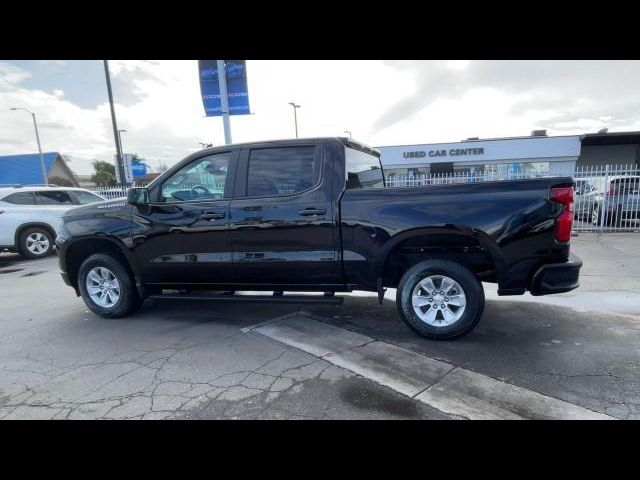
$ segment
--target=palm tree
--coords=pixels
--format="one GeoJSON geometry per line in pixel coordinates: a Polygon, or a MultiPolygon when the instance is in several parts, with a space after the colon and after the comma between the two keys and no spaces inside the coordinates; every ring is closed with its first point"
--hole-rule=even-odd
{"type": "Polygon", "coordinates": [[[109,162],[97,160],[93,162],[93,166],[95,171],[95,175],[92,175],[91,180],[98,186],[105,187],[112,186],[116,185],[115,166],[109,162]]]}

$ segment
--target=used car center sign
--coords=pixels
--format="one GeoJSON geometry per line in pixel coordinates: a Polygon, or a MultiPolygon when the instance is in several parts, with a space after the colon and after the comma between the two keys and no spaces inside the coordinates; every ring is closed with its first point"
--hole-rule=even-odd
{"type": "Polygon", "coordinates": [[[381,152],[381,161],[384,166],[416,165],[443,162],[475,162],[481,164],[486,162],[515,160],[524,161],[535,161],[576,160],[580,154],[580,139],[578,135],[572,136],[542,137],[527,137],[434,144],[386,146],[375,147],[381,152]]]}
{"type": "Polygon", "coordinates": [[[428,156],[431,157],[444,157],[448,156],[471,155],[484,155],[484,148],[453,148],[449,150],[444,149],[440,150],[425,150],[409,151],[403,152],[403,158],[419,158],[428,156]]]}

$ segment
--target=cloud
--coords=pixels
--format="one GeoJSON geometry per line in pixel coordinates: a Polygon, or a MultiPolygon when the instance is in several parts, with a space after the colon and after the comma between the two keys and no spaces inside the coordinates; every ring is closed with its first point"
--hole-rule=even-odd
{"type": "MultiPolygon", "coordinates": [[[[336,136],[349,129],[355,138],[375,146],[399,144],[455,141],[471,136],[489,137],[525,135],[535,128],[547,128],[551,134],[582,133],[608,127],[610,131],[640,129],[640,61],[400,61],[247,61],[251,115],[231,116],[233,141],[238,142],[294,137],[293,114],[288,102],[294,101],[302,106],[297,112],[300,136],[336,136]]],[[[222,121],[219,117],[205,118],[201,101],[196,61],[112,60],[110,64],[118,127],[128,131],[122,135],[125,152],[143,155],[154,167],[159,159],[170,165],[201,147],[198,142],[224,144],[222,121]]],[[[92,173],[92,159],[113,161],[115,144],[106,92],[96,61],[91,62],[96,101],[79,104],[72,101],[77,90],[90,88],[82,82],[64,84],[62,73],[56,84],[47,86],[45,77],[33,88],[32,71],[0,60],[0,154],[33,152],[36,146],[31,119],[23,112],[7,112],[9,107],[24,107],[36,112],[43,149],[58,151],[73,158],[73,170],[82,174],[92,173]]],[[[80,72],[82,64],[69,62],[68,66],[52,64],[59,72],[72,67],[80,72]]]]}
{"type": "Polygon", "coordinates": [[[427,61],[403,62],[386,62],[400,73],[412,72],[416,82],[416,89],[393,103],[373,122],[373,129],[377,132],[392,127],[431,106],[438,100],[457,100],[474,90],[489,89],[512,97],[509,108],[505,112],[505,124],[509,124],[509,118],[531,115],[538,117],[536,122],[552,130],[567,131],[589,124],[598,124],[585,120],[601,117],[611,117],[610,123],[623,127],[636,127],[640,121],[640,92],[637,87],[640,76],[640,61],[559,61],[476,61],[455,63],[427,61]]]}

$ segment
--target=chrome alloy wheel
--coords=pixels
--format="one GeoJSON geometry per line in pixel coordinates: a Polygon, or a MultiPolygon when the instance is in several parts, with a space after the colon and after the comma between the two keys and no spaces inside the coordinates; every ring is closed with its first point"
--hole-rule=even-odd
{"type": "Polygon", "coordinates": [[[48,251],[50,247],[50,242],[46,235],[40,232],[32,232],[26,239],[26,247],[32,254],[37,255],[41,255],[48,251]]]}
{"type": "Polygon", "coordinates": [[[415,313],[423,322],[436,327],[444,327],[452,325],[460,319],[464,313],[466,306],[466,297],[463,289],[455,280],[443,275],[430,275],[419,282],[415,287],[412,293],[412,305],[415,313]]]}
{"type": "Polygon", "coordinates": [[[120,283],[114,274],[108,269],[104,267],[95,267],[88,272],[86,279],[86,285],[87,291],[91,299],[95,304],[105,308],[111,308],[118,303],[121,294],[120,283]]]}

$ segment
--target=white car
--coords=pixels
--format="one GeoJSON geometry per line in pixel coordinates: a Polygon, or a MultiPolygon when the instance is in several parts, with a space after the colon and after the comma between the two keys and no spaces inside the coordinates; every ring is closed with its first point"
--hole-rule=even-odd
{"type": "Polygon", "coordinates": [[[43,257],[52,252],[56,236],[61,223],[61,216],[71,208],[91,203],[105,201],[105,198],[85,189],[66,187],[25,186],[14,186],[10,187],[0,187],[0,251],[16,251],[28,258],[38,258],[43,257]]]}

